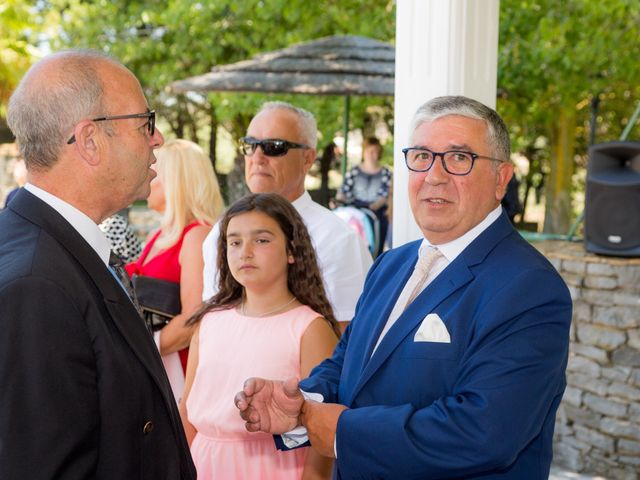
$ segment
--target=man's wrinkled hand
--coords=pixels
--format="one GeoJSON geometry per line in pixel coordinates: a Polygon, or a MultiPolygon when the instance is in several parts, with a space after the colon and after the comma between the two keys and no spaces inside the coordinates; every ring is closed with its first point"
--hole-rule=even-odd
{"type": "Polygon", "coordinates": [[[284,381],[276,381],[259,378],[251,378],[245,381],[242,391],[237,393],[234,399],[235,406],[239,409],[241,418],[245,421],[245,428],[250,432],[264,432],[274,434],[281,434],[289,431],[300,425],[299,416],[304,402],[304,398],[298,388],[298,381],[295,377],[284,381]]]}

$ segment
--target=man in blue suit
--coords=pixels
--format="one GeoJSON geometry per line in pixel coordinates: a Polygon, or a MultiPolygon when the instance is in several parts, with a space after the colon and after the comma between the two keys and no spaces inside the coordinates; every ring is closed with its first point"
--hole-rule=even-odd
{"type": "MultiPolygon", "coordinates": [[[[303,382],[249,379],[235,400],[248,431],[288,432],[295,427],[305,427],[311,444],[322,454],[336,458],[336,478],[429,479],[452,478],[513,479],[548,479],[551,461],[554,418],[564,390],[572,303],[566,286],[551,264],[515,232],[500,204],[513,171],[507,127],[495,111],[474,100],[463,97],[437,97],[419,108],[413,122],[411,147],[403,149],[409,173],[408,191],[413,215],[425,238],[392,250],[379,257],[370,271],[355,316],[331,358],[318,365],[303,382]]],[[[291,434],[283,436],[287,448],[298,442],[291,434]]]]}

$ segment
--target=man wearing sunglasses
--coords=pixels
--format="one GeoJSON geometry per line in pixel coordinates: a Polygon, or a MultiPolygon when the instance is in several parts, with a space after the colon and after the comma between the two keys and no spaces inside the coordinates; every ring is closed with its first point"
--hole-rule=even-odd
{"type": "MultiPolygon", "coordinates": [[[[264,105],[251,121],[246,134],[240,141],[240,147],[245,159],[245,179],[251,193],[277,193],[290,201],[304,219],[316,251],[326,290],[336,318],[343,322],[350,320],[355,312],[355,306],[372,260],[367,248],[357,234],[342,220],[330,211],[313,201],[304,186],[305,177],[316,158],[317,128],[315,119],[311,113],[284,102],[269,102],[264,105]]],[[[216,265],[219,230],[215,226],[204,242],[203,253],[205,262],[203,300],[210,298],[217,290],[217,278],[216,265]]]]}
{"type": "Polygon", "coordinates": [[[409,174],[408,193],[413,214],[424,238],[381,254],[370,272],[356,314],[331,358],[319,364],[298,387],[323,399],[323,403],[303,398],[294,379],[286,382],[249,378],[235,400],[248,430],[282,433],[303,424],[314,448],[323,455],[336,458],[336,478],[432,479],[437,478],[547,480],[550,468],[555,415],[564,390],[572,303],[565,283],[547,260],[515,231],[500,204],[512,172],[508,129],[495,111],[467,97],[437,97],[420,107],[414,118],[410,145],[403,150],[409,174]]]}
{"type": "Polygon", "coordinates": [[[109,243],[97,224],[135,200],[148,197],[153,176],[154,151],[165,139],[155,127],[155,114],[149,107],[136,77],[117,61],[92,51],[65,51],[45,57],[28,71],[9,101],[8,120],[26,162],[29,181],[0,216],[0,478],[195,479],[195,472],[173,396],[154,342],[127,290],[128,282],[112,259],[109,243]]]}

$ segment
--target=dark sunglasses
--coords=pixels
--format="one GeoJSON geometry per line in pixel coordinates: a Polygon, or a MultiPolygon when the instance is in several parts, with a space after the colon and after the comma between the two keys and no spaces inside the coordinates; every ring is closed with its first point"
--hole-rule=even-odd
{"type": "MultiPolygon", "coordinates": [[[[128,119],[137,118],[148,118],[147,129],[150,136],[153,136],[155,132],[155,111],[143,112],[145,113],[110,116],[99,117],[91,119],[91,121],[96,122],[114,120],[128,119]]],[[[67,144],[71,144],[75,142],[75,135],[71,135],[73,136],[67,141],[67,144]]]]}
{"type": "Polygon", "coordinates": [[[274,139],[258,140],[252,137],[242,137],[240,140],[240,149],[244,155],[249,156],[253,155],[259,145],[264,155],[271,157],[278,157],[286,155],[290,149],[309,149],[309,146],[302,144],[295,143],[280,139],[274,139]]]}

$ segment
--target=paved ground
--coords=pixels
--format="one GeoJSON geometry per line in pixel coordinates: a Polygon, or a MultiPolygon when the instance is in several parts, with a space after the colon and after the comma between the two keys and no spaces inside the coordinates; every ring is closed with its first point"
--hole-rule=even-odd
{"type": "Polygon", "coordinates": [[[549,478],[549,480],[606,480],[605,477],[585,475],[569,471],[563,470],[557,467],[552,467],[549,478]]]}

